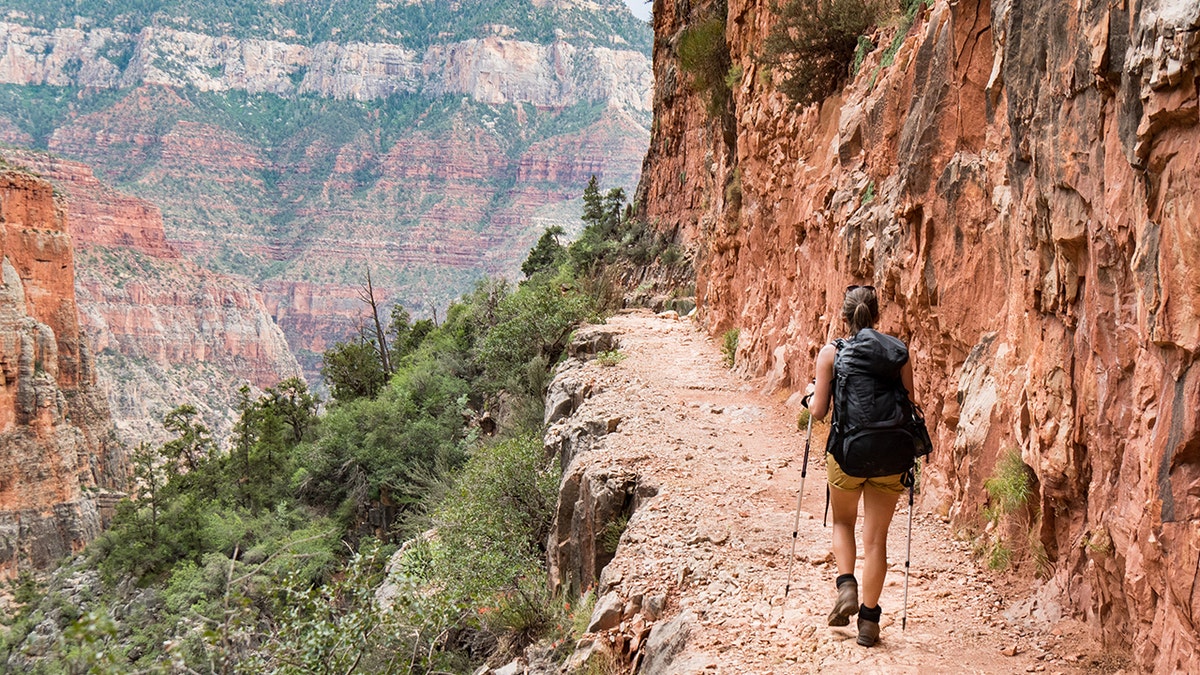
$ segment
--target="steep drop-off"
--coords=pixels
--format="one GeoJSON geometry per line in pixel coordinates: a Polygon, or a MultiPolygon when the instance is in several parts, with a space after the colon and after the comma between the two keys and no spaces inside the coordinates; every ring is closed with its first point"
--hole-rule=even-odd
{"type": "Polygon", "coordinates": [[[680,232],[696,251],[697,297],[710,332],[740,328],[739,367],[786,391],[803,389],[819,347],[839,330],[838,309],[847,283],[872,283],[881,291],[884,327],[911,342],[919,398],[936,434],[937,447],[925,475],[924,503],[948,513],[966,532],[981,525],[987,480],[1003,453],[1016,449],[1033,477],[1031,554],[1045,560],[1043,592],[1089,622],[1112,649],[1131,650],[1141,668],[1163,672],[1200,671],[1200,366],[1200,260],[1197,69],[1200,52],[1200,2],[1081,3],[939,2],[920,9],[888,66],[882,58],[901,21],[882,22],[872,51],[845,89],[820,104],[799,109],[777,91],[756,57],[774,21],[767,0],[728,0],[725,36],[734,65],[742,67],[725,120],[711,119],[678,63],[681,33],[714,12],[714,3],[655,1],[655,127],[639,196],[648,221],[680,232]]]}
{"type": "Polygon", "coordinates": [[[99,533],[126,481],[127,467],[123,449],[116,443],[103,394],[96,388],[96,372],[77,320],[71,240],[67,230],[62,202],[54,198],[52,184],[22,172],[0,171],[0,427],[0,580],[56,563],[63,556],[79,550],[99,533]]]}
{"type": "Polygon", "coordinates": [[[67,210],[66,223],[75,252],[74,289],[83,333],[95,358],[99,378],[121,438],[132,446],[141,440],[162,439],[162,417],[177,405],[188,404],[197,407],[206,423],[223,437],[235,420],[237,390],[243,383],[262,389],[301,372],[279,327],[273,321],[261,293],[245,280],[204,270],[184,257],[166,240],[161,215],[154,205],[114,190],[100,182],[87,166],[40,153],[0,150],[0,157],[37,171],[62,192],[67,210]]]}

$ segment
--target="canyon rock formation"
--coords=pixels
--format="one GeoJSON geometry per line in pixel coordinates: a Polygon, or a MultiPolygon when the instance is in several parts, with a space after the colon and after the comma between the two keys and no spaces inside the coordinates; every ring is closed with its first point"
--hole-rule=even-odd
{"type": "Polygon", "coordinates": [[[621,108],[649,113],[652,77],[647,57],[630,47],[576,46],[564,41],[542,44],[496,36],[431,45],[420,52],[400,44],[349,42],[320,42],[310,46],[291,42],[214,35],[150,25],[134,35],[104,27],[55,29],[0,20],[0,43],[8,47],[0,57],[0,83],[83,87],[105,89],[157,85],[174,88],[192,87],[200,91],[240,91],[288,96],[311,94],[323,97],[369,101],[406,93],[427,92],[430,96],[465,95],[487,104],[529,103],[542,108],[565,108],[581,102],[610,103],[621,108]],[[121,65],[114,53],[127,54],[128,61],[121,65]]]}
{"type": "Polygon", "coordinates": [[[1114,650],[1130,650],[1140,668],[1162,672],[1200,671],[1200,366],[1200,190],[1198,186],[1200,2],[1035,4],[980,0],[920,4],[913,21],[885,20],[871,37],[876,44],[843,90],[818,105],[797,107],[776,89],[758,56],[775,19],[767,0],[730,0],[726,3],[655,0],[655,129],[639,195],[647,220],[679,233],[695,249],[700,314],[713,334],[739,327],[738,366],[785,392],[803,390],[819,346],[840,333],[839,305],[847,283],[875,284],[881,294],[882,327],[906,339],[912,348],[917,390],[937,440],[924,480],[924,506],[940,509],[967,533],[981,529],[989,479],[1003,454],[1018,452],[1032,480],[1030,535],[1023,548],[1044,562],[1042,592],[1088,622],[1114,650]],[[703,98],[692,91],[676,50],[683,31],[715,13],[726,22],[725,38],[738,78],[726,114],[710,118],[703,98]],[[895,39],[894,61],[883,56],[895,39]]]}
{"type": "Polygon", "coordinates": [[[99,533],[125,485],[128,469],[123,448],[116,442],[104,395],[96,386],[96,371],[77,319],[71,238],[67,230],[63,203],[55,197],[51,183],[25,173],[6,169],[0,173],[0,448],[0,579],[11,579],[21,572],[43,568],[80,549],[99,533]]]}
{"type": "Polygon", "coordinates": [[[120,437],[131,446],[142,440],[162,440],[161,418],[177,405],[191,404],[201,411],[203,421],[222,436],[234,423],[238,387],[244,383],[258,390],[302,373],[280,329],[274,322],[261,293],[245,280],[204,270],[183,257],[166,239],[159,210],[145,201],[114,190],[100,182],[87,166],[39,153],[3,149],[0,156],[38,172],[61,191],[66,209],[66,225],[75,249],[74,288],[82,330],[86,334],[120,437]]]}
{"type": "Polygon", "coordinates": [[[356,297],[369,267],[387,303],[400,302],[417,316],[431,316],[485,275],[515,276],[528,250],[548,225],[578,231],[582,192],[592,174],[608,187],[635,188],[649,137],[652,73],[645,47],[650,32],[617,1],[582,2],[536,2],[536,16],[517,13],[476,26],[490,10],[467,3],[412,2],[377,8],[369,17],[334,19],[328,36],[298,35],[271,5],[253,11],[254,29],[211,20],[203,10],[176,11],[166,2],[154,19],[134,13],[117,21],[101,7],[45,3],[31,12],[9,11],[0,21],[0,84],[11,84],[0,112],[0,143],[41,149],[92,166],[104,180],[161,208],[167,235],[185,257],[210,270],[239,274],[255,282],[311,381],[318,380],[321,351],[357,334],[363,307],[356,297]]]}

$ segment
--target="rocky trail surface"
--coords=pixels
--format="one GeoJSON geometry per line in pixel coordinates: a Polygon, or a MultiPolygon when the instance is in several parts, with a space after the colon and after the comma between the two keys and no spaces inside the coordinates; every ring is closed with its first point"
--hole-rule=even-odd
{"type": "Polygon", "coordinates": [[[1030,580],[996,575],[976,562],[969,543],[918,499],[913,525],[907,630],[901,630],[908,499],[898,503],[888,542],[890,569],[881,601],[884,610],[881,641],[871,650],[856,645],[856,627],[830,628],[825,619],[834,599],[835,568],[830,546],[831,530],[821,525],[825,500],[824,425],[815,425],[789,595],[784,597],[804,442],[796,423],[797,411],[724,366],[719,346],[687,320],[644,312],[621,313],[593,330],[612,334],[623,358],[613,366],[608,358],[569,363],[558,374],[583,385],[574,413],[552,425],[548,439],[569,435],[569,425],[606,429],[569,465],[565,477],[582,473],[605,477],[636,474],[640,495],[613,558],[599,575],[593,629],[574,656],[578,664],[596,644],[646,673],[931,673],[1114,672],[1121,661],[1103,653],[1080,621],[1057,617],[1057,607],[1034,598],[1030,580]]]}

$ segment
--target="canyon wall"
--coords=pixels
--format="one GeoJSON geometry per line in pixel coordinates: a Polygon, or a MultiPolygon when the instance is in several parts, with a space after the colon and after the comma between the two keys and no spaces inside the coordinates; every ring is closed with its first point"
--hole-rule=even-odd
{"type": "Polygon", "coordinates": [[[1044,559],[1041,616],[1066,611],[1086,619],[1112,649],[1130,651],[1140,669],[1171,673],[1200,671],[1200,350],[1200,107],[1197,102],[1197,59],[1200,55],[1200,2],[1056,3],[974,0],[920,6],[910,27],[901,19],[880,22],[875,45],[844,89],[817,105],[797,107],[778,91],[757,56],[774,20],[767,0],[727,0],[725,36],[738,79],[727,112],[712,119],[679,65],[678,42],[685,28],[722,11],[726,3],[655,0],[655,126],[638,196],[645,216],[664,230],[677,230],[695,252],[701,317],[713,334],[739,327],[738,367],[784,392],[803,390],[819,347],[840,332],[839,306],[847,283],[874,284],[881,294],[882,326],[911,345],[918,399],[926,410],[937,444],[924,476],[923,507],[943,511],[968,532],[981,525],[987,481],[1002,454],[1018,451],[1033,480],[1031,547],[1044,559]],[[883,57],[895,37],[894,62],[883,57]]]}
{"type": "Polygon", "coordinates": [[[635,188],[648,140],[653,76],[645,49],[649,30],[614,0],[540,3],[528,17],[512,3],[408,3],[328,20],[334,33],[325,39],[301,35],[271,6],[238,9],[251,23],[237,26],[214,20],[201,7],[185,10],[166,2],[146,16],[135,10],[119,19],[98,5],[48,2],[30,12],[8,11],[0,22],[0,143],[41,149],[91,166],[106,181],[161,208],[166,234],[181,255],[207,269],[240,275],[255,282],[311,381],[318,382],[321,351],[355,335],[363,310],[356,297],[369,269],[386,301],[401,303],[416,316],[431,317],[486,275],[516,276],[529,249],[549,225],[578,232],[582,191],[593,174],[606,187],[635,188]]]}
{"type": "Polygon", "coordinates": [[[123,448],[116,442],[104,397],[96,386],[96,371],[77,319],[71,238],[68,234],[62,200],[55,197],[51,183],[25,173],[6,169],[0,172],[0,433],[0,580],[13,578],[21,572],[51,566],[98,535],[126,483],[128,468],[123,448]]]}
{"type": "Polygon", "coordinates": [[[307,95],[366,101],[422,91],[432,96],[461,95],[492,105],[523,102],[546,108],[564,108],[580,102],[600,102],[649,113],[652,76],[646,55],[627,47],[576,46],[564,41],[541,44],[496,36],[430,45],[420,52],[397,43],[325,42],[307,45],[281,41],[206,34],[162,26],[149,26],[132,35],[106,27],[53,29],[0,20],[0,83],[83,87],[106,89],[153,85],[194,88],[200,91],[240,91],[288,96],[307,95]]]}
{"type": "Polygon", "coordinates": [[[237,389],[244,383],[258,390],[302,373],[282,332],[273,320],[261,292],[246,280],[211,272],[187,260],[166,240],[160,210],[143,200],[118,192],[100,182],[86,165],[39,153],[0,149],[0,157],[38,172],[61,191],[67,212],[66,226],[75,250],[74,290],[81,328],[95,357],[99,377],[121,439],[131,446],[143,440],[164,440],[161,419],[177,405],[190,404],[199,410],[205,423],[223,437],[235,422],[237,389]]]}

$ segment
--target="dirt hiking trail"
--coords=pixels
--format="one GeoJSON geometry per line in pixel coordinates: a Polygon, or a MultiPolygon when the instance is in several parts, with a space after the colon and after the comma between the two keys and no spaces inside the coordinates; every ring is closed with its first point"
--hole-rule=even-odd
{"type": "MultiPolygon", "coordinates": [[[[599,583],[599,593],[665,595],[665,609],[657,624],[674,620],[687,626],[667,665],[642,663],[642,673],[1072,673],[1117,672],[1118,661],[1105,656],[1080,622],[1070,619],[1037,622],[1028,616],[1007,620],[1004,614],[1030,600],[1029,580],[997,576],[973,560],[970,542],[959,540],[938,515],[922,511],[919,495],[913,527],[907,630],[901,630],[908,495],[900,498],[888,539],[889,573],[880,603],[884,610],[880,642],[870,649],[857,645],[854,617],[847,628],[830,628],[825,621],[835,597],[831,532],[821,521],[825,499],[824,442],[826,425],[815,424],[789,597],[783,600],[805,436],[796,426],[797,411],[760,392],[763,383],[742,378],[724,366],[719,346],[687,320],[635,311],[613,316],[602,329],[617,334],[622,360],[612,366],[589,360],[580,372],[594,387],[574,416],[621,421],[589,454],[591,464],[634,472],[659,491],[636,511],[599,583]]],[[[861,510],[857,574],[862,579],[861,510]]]]}

